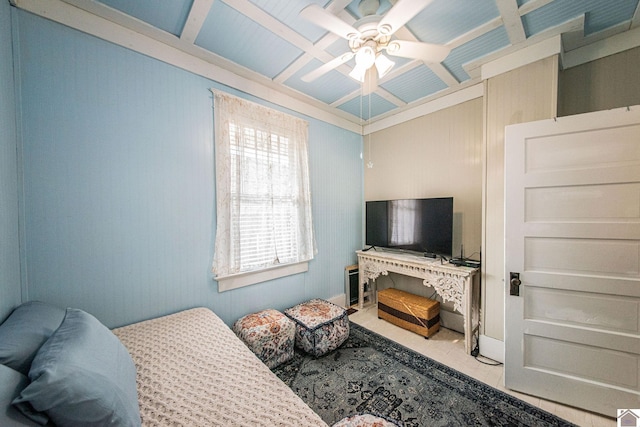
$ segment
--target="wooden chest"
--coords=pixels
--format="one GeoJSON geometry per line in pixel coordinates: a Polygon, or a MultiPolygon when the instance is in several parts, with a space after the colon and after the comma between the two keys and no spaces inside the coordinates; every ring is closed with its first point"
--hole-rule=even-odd
{"type": "Polygon", "coordinates": [[[427,338],[438,332],[440,325],[440,302],[396,289],[390,288],[378,291],[378,317],[403,328],[412,331],[427,338]]]}

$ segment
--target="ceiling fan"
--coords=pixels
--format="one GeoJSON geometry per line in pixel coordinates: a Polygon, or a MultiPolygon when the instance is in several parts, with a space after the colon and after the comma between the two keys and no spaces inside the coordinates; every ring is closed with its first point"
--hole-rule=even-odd
{"type": "Polygon", "coordinates": [[[450,52],[450,48],[446,46],[406,40],[392,39],[393,34],[434,0],[397,0],[383,17],[376,14],[380,4],[378,0],[362,0],[358,6],[363,18],[356,21],[353,27],[347,23],[317,4],[312,4],[302,9],[299,15],[310,22],[339,36],[348,40],[350,51],[339,56],[303,76],[302,80],[306,82],[312,81],[355,57],[356,64],[349,75],[355,79],[364,83],[366,79],[373,79],[377,87],[377,79],[381,78],[389,72],[395,63],[383,54],[383,51],[393,56],[422,60],[427,63],[437,63],[443,61],[450,52]]]}

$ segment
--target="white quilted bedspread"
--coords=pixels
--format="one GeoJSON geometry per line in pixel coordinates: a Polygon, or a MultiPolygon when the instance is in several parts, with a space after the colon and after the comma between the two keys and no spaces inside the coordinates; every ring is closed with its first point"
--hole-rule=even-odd
{"type": "Polygon", "coordinates": [[[113,331],[128,349],[136,365],[138,396],[143,426],[289,426],[293,427],[316,426],[328,426],[312,410],[257,358],[213,312],[205,308],[197,308],[119,328],[113,331]]]}

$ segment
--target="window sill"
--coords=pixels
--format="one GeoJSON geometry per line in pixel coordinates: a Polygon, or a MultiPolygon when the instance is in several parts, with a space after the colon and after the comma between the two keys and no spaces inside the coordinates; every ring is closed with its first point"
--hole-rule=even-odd
{"type": "Polygon", "coordinates": [[[291,275],[302,273],[308,271],[308,262],[303,262],[278,266],[251,272],[241,273],[225,276],[219,276],[214,278],[218,283],[218,291],[222,292],[267,281],[291,275]]]}

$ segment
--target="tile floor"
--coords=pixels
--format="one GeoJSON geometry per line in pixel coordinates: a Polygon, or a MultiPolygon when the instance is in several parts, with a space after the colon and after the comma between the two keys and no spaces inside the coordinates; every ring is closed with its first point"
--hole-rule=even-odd
{"type": "MultiPolygon", "coordinates": [[[[616,419],[609,418],[535,397],[511,391],[504,387],[503,372],[503,365],[491,366],[480,362],[471,356],[466,354],[464,350],[464,338],[462,334],[442,327],[439,332],[427,340],[416,334],[398,327],[386,321],[377,318],[377,306],[370,306],[349,315],[351,321],[416,351],[502,391],[513,395],[546,411],[582,427],[616,427],[616,419]]],[[[496,363],[483,358],[479,358],[490,363],[496,363]]]]}

